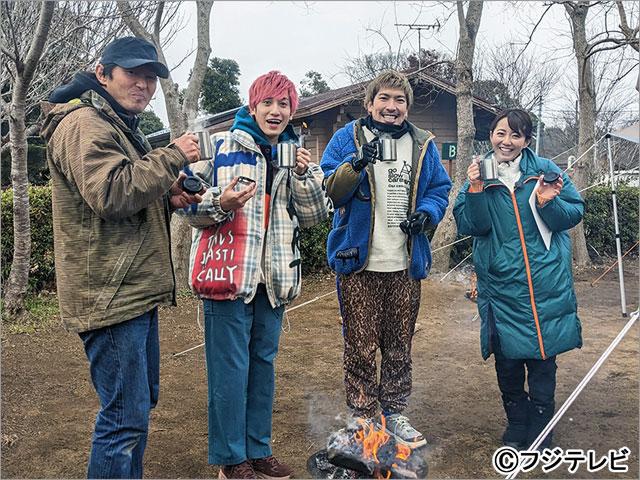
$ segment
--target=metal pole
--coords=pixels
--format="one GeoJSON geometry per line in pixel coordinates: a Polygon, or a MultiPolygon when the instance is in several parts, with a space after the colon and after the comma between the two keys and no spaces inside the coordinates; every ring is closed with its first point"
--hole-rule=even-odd
{"type": "MultiPolygon", "coordinates": [[[[593,281],[591,283],[592,288],[600,279],[601,279],[612,269],[619,263],[617,259],[613,264],[606,269],[602,274],[593,281]]],[[[634,245],[623,254],[622,257],[623,258],[633,250],[634,250],[636,246],[640,243],[640,241],[637,241],[634,245]]]]}
{"type": "Polygon", "coordinates": [[[618,271],[620,287],[620,293],[622,313],[623,318],[627,316],[625,291],[624,284],[624,277],[622,261],[621,242],[618,219],[617,202],[615,187],[614,171],[611,147],[611,138],[609,134],[606,135],[607,141],[607,149],[610,173],[612,193],[612,199],[614,219],[616,247],[618,262],[618,271]]]}
{"type": "Polygon", "coordinates": [[[418,51],[418,69],[421,69],[421,30],[422,29],[418,28],[418,42],[419,46],[418,51]]]}
{"type": "MultiPolygon", "coordinates": [[[[563,404],[532,444],[527,450],[532,451],[536,450],[582,391],[611,353],[617,346],[631,328],[638,318],[639,313],[637,310],[632,313],[631,317],[627,323],[605,351],[596,362],[563,404]]],[[[511,480],[516,477],[522,467],[522,463],[519,463],[516,468],[510,474],[506,476],[505,480],[511,480]]]]}
{"type": "Polygon", "coordinates": [[[535,149],[535,153],[537,157],[539,154],[539,148],[541,140],[541,127],[542,119],[541,121],[542,109],[542,105],[543,101],[542,98],[542,94],[540,94],[539,101],[538,117],[537,121],[536,144],[535,149]]]}
{"type": "Polygon", "coordinates": [[[440,279],[441,283],[447,277],[463,263],[474,253],[472,252],[469,254],[460,262],[447,273],[440,279]]]}

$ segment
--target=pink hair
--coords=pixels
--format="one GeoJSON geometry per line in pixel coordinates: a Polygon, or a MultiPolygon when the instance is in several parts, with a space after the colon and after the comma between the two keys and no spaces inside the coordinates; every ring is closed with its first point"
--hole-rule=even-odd
{"type": "Polygon", "coordinates": [[[257,104],[268,98],[273,98],[277,100],[285,97],[289,98],[292,117],[297,109],[299,101],[295,86],[292,81],[278,71],[273,70],[257,78],[252,84],[249,90],[249,105],[251,110],[255,110],[257,104]]]}

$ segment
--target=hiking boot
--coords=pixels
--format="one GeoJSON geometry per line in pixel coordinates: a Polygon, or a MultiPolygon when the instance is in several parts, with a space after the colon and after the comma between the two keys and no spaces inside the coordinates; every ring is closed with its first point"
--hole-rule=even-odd
{"type": "Polygon", "coordinates": [[[252,466],[257,475],[256,478],[271,479],[289,479],[292,473],[292,469],[287,465],[279,461],[272,455],[262,458],[250,460],[252,466]]]}
{"type": "Polygon", "coordinates": [[[504,407],[508,422],[504,433],[502,437],[503,445],[511,447],[517,450],[524,450],[529,446],[527,443],[529,398],[526,396],[515,401],[509,400],[503,402],[504,407]]]}
{"type": "Polygon", "coordinates": [[[396,413],[385,417],[386,423],[386,432],[394,436],[397,442],[401,443],[413,449],[416,448],[421,447],[427,444],[426,438],[410,424],[409,420],[406,416],[396,413]]]}
{"type": "Polygon", "coordinates": [[[221,466],[218,476],[219,479],[254,479],[258,478],[257,474],[249,461],[245,461],[241,463],[233,465],[225,465],[221,466]]]}
{"type": "MultiPolygon", "coordinates": [[[[552,404],[546,407],[537,406],[532,402],[529,403],[529,424],[528,433],[526,441],[526,448],[533,444],[538,436],[551,420],[554,414],[554,405],[552,404]]],[[[539,446],[537,450],[542,451],[546,448],[551,448],[552,445],[553,429],[546,437],[539,446]]]]}

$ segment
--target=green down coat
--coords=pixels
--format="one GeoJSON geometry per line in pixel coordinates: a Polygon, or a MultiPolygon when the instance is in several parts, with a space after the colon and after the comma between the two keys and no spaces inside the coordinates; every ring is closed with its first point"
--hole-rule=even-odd
{"type": "Polygon", "coordinates": [[[581,221],[585,204],[567,175],[563,174],[564,185],[559,195],[543,207],[536,206],[539,215],[552,232],[550,247],[547,251],[528,202],[540,174],[549,171],[561,172],[552,161],[537,157],[529,148],[523,150],[520,165],[521,175],[513,193],[499,181],[486,181],[484,191],[477,193],[468,193],[469,183],[465,183],[458,195],[453,209],[459,235],[473,235],[473,256],[478,282],[478,308],[481,319],[481,349],[484,360],[491,356],[497,338],[502,355],[511,359],[545,359],[560,353],[582,346],[581,329],[573,286],[571,242],[567,231],[581,221]]]}

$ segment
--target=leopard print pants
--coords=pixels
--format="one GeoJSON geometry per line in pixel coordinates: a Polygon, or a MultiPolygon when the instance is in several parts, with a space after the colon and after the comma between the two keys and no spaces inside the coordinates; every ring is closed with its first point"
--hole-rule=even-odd
{"type": "Polygon", "coordinates": [[[380,272],[365,271],[355,274],[338,276],[338,284],[341,312],[343,320],[345,385],[347,404],[355,416],[372,417],[377,414],[377,400],[385,413],[399,413],[406,408],[411,389],[411,344],[420,303],[420,280],[410,280],[406,271],[380,272]],[[381,354],[381,369],[380,382],[377,381],[376,352],[379,347],[381,354]]]}

